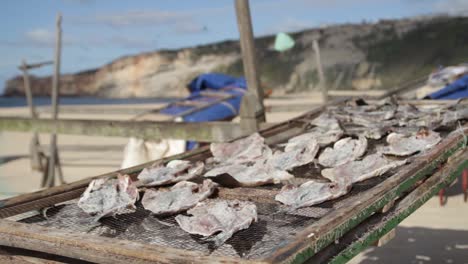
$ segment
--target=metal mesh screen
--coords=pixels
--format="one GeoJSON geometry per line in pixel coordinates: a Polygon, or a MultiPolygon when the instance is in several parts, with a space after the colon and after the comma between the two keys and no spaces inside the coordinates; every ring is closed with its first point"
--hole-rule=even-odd
{"type": "Polygon", "coordinates": [[[359,184],[344,198],[326,202],[316,206],[293,210],[278,203],[256,203],[258,214],[258,221],[254,223],[247,229],[239,231],[224,244],[216,249],[214,243],[200,236],[188,234],[179,227],[175,220],[175,216],[157,217],[144,209],[140,202],[137,203],[137,208],[135,212],[103,218],[97,222],[79,208],[76,204],[77,200],[73,200],[53,207],[44,212],[18,221],[25,223],[37,224],[42,226],[63,229],[74,232],[117,239],[124,239],[148,244],[171,247],[180,249],[200,251],[206,254],[239,257],[250,259],[257,259],[268,256],[277,247],[289,242],[297,233],[322,217],[332,210],[342,206],[348,196],[356,195],[382,181],[386,177],[382,177],[370,184],[359,184]]]}
{"type": "MultiPolygon", "coordinates": [[[[140,201],[136,204],[138,208],[135,212],[104,218],[97,222],[81,210],[76,204],[76,200],[72,200],[66,203],[57,205],[47,210],[45,214],[37,214],[18,221],[25,223],[31,223],[47,227],[57,228],[79,233],[112,238],[128,240],[147,244],[170,247],[180,249],[198,251],[215,256],[221,256],[239,257],[247,259],[259,259],[269,256],[277,248],[292,242],[294,237],[301,231],[332,211],[346,206],[348,198],[359,196],[363,192],[375,186],[395,174],[396,170],[392,170],[382,176],[370,179],[360,183],[354,184],[352,190],[346,195],[335,200],[322,203],[316,206],[293,210],[276,202],[272,199],[259,199],[262,203],[253,199],[258,211],[258,221],[254,223],[247,229],[239,231],[235,234],[221,246],[216,248],[213,242],[200,236],[188,234],[179,227],[173,216],[165,217],[156,217],[142,207],[140,201]]],[[[292,171],[298,183],[304,182],[311,179],[321,179],[320,173],[321,167],[312,163],[297,168],[292,171]]],[[[384,139],[379,140],[369,140],[368,154],[375,152],[375,146],[383,143],[384,139]]],[[[272,185],[255,188],[256,190],[278,192],[281,185],[272,185]]],[[[240,189],[237,194],[229,198],[246,199],[240,189]]],[[[417,158],[417,154],[410,159],[417,158]]],[[[264,193],[258,192],[261,197],[264,193]]],[[[442,133],[443,137],[448,133],[442,133]]]]}

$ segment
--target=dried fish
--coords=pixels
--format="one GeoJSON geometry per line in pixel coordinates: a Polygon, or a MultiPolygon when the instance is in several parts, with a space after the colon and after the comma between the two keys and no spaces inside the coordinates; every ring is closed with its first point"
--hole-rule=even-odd
{"type": "MultiPolygon", "coordinates": [[[[225,174],[227,174],[234,178],[236,182],[235,184],[229,183],[227,187],[239,187],[237,186],[250,187],[259,186],[267,184],[278,183],[291,180],[294,176],[285,171],[280,170],[273,167],[267,164],[265,160],[260,160],[252,164],[223,164],[205,173],[204,177],[209,177],[224,186],[225,185],[223,181],[218,180],[215,177],[225,174]]],[[[225,182],[226,180],[223,178],[225,182]]]]}
{"type": "Polygon", "coordinates": [[[264,138],[257,133],[255,133],[247,137],[237,140],[233,142],[227,143],[213,143],[210,145],[210,149],[216,162],[227,163],[239,163],[248,162],[259,158],[270,148],[264,143],[264,138]]]}
{"type": "Polygon", "coordinates": [[[455,123],[459,120],[463,120],[468,119],[468,107],[464,108],[451,111],[448,111],[443,114],[443,118],[442,123],[444,125],[450,125],[455,123]]]}
{"type": "Polygon", "coordinates": [[[297,136],[290,139],[288,143],[293,144],[295,143],[299,145],[304,142],[310,140],[315,139],[321,148],[322,147],[323,147],[333,143],[340,139],[344,134],[344,131],[340,129],[330,129],[319,127],[314,127],[306,133],[297,136]]]}
{"type": "Polygon", "coordinates": [[[329,113],[325,112],[326,113],[323,113],[316,118],[311,121],[310,124],[315,126],[321,128],[329,130],[341,130],[341,127],[339,121],[329,113]]]}
{"type": "Polygon", "coordinates": [[[407,135],[395,133],[392,133],[387,136],[387,140],[388,146],[380,147],[379,150],[383,154],[399,156],[407,156],[431,148],[440,142],[441,140],[439,133],[429,130],[423,129],[418,132],[412,135],[407,135]]]}
{"type": "Polygon", "coordinates": [[[352,186],[344,181],[338,182],[320,182],[312,180],[302,184],[298,187],[287,185],[283,187],[279,194],[278,193],[274,199],[286,205],[292,206],[295,209],[303,207],[306,207],[321,203],[325,201],[337,198],[344,195],[348,192],[351,187],[352,186]]]}
{"type": "Polygon", "coordinates": [[[188,233],[200,235],[207,237],[214,235],[216,236],[212,240],[214,241],[216,246],[220,246],[236,232],[240,230],[247,229],[253,222],[257,221],[257,209],[254,203],[244,201],[232,200],[217,200],[219,201],[205,202],[201,203],[186,212],[191,216],[178,215],[175,219],[181,228],[188,233]]]}
{"type": "Polygon", "coordinates": [[[178,213],[189,209],[193,207],[198,203],[209,197],[216,190],[216,184],[208,179],[203,181],[203,184],[197,184],[192,182],[184,181],[179,182],[170,188],[170,190],[157,190],[147,189],[141,201],[144,208],[157,215],[165,215],[178,213]]]}
{"type": "Polygon", "coordinates": [[[194,164],[189,161],[179,160],[174,160],[169,162],[165,165],[158,165],[152,168],[146,168],[137,176],[143,186],[157,186],[169,184],[192,179],[202,174],[204,170],[204,162],[197,162],[194,164]]]}
{"type": "Polygon", "coordinates": [[[290,170],[296,167],[307,164],[313,162],[316,155],[319,149],[319,145],[317,141],[314,137],[309,137],[303,136],[299,138],[297,137],[288,141],[287,145],[285,147],[285,151],[278,151],[274,152],[271,158],[267,162],[268,164],[277,169],[285,171],[286,170],[290,170]]]}
{"type": "Polygon", "coordinates": [[[397,119],[401,121],[406,121],[412,119],[416,119],[421,117],[425,115],[425,113],[420,111],[417,107],[411,104],[400,104],[397,109],[396,116],[395,114],[395,119],[397,119]]]}
{"type": "Polygon", "coordinates": [[[386,131],[390,128],[384,128],[377,125],[373,127],[364,127],[360,126],[352,127],[345,127],[345,132],[347,135],[358,136],[363,136],[369,139],[375,139],[377,140],[382,138],[387,132],[386,131]]]}
{"type": "Polygon", "coordinates": [[[135,210],[134,203],[138,200],[139,196],[138,190],[135,184],[133,183],[128,175],[118,175],[117,179],[105,178],[93,180],[82,195],[78,202],[78,205],[82,210],[91,215],[96,216],[96,220],[107,216],[132,212],[135,210]]]}
{"type": "Polygon", "coordinates": [[[352,183],[363,181],[367,179],[383,175],[383,174],[391,169],[395,168],[402,165],[406,163],[406,160],[400,161],[393,161],[385,157],[380,153],[375,153],[367,156],[362,160],[348,162],[348,163],[332,168],[325,169],[321,171],[322,176],[334,182],[338,182],[342,181],[347,178],[352,183]]]}
{"type": "Polygon", "coordinates": [[[344,138],[338,141],[334,144],[333,148],[329,147],[324,150],[321,154],[318,159],[318,163],[326,167],[335,167],[357,159],[361,157],[366,152],[367,146],[367,140],[364,136],[360,136],[357,140],[350,137],[344,138]]]}

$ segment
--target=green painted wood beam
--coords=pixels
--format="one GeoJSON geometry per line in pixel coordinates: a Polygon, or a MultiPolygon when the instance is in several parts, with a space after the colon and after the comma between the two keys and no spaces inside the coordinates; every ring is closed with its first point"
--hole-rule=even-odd
{"type": "Polygon", "coordinates": [[[463,169],[468,168],[468,158],[465,152],[459,162],[448,168],[448,171],[441,171],[433,176],[398,203],[395,209],[389,212],[389,217],[384,217],[385,221],[366,234],[355,241],[333,258],[329,263],[338,264],[345,263],[364,250],[377,240],[393,229],[401,222],[425,203],[441,189],[447,186],[457,178],[462,173],[463,169]]]}
{"type": "Polygon", "coordinates": [[[305,248],[293,257],[291,261],[287,262],[294,264],[304,263],[318,252],[338,239],[372,215],[387,204],[403,194],[404,192],[408,190],[418,181],[431,174],[437,167],[448,159],[452,155],[456,152],[466,147],[465,142],[461,138],[456,144],[438,157],[430,162],[416,173],[402,182],[384,195],[368,205],[365,209],[346,221],[339,225],[332,231],[322,235],[316,241],[305,248]]]}
{"type": "Polygon", "coordinates": [[[160,122],[148,121],[125,121],[91,120],[59,119],[56,123],[50,119],[35,119],[16,117],[0,117],[0,131],[36,131],[40,133],[51,133],[55,131],[55,124],[57,127],[57,133],[62,134],[68,134],[102,136],[135,137],[146,139],[177,139],[192,140],[204,142],[222,142],[231,140],[242,136],[243,134],[239,125],[231,122],[213,122],[191,123],[160,122]]]}

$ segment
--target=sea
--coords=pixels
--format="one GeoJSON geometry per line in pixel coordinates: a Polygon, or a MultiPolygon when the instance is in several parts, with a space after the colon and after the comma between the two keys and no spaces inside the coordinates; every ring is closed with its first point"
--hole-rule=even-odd
{"type": "MultiPolygon", "coordinates": [[[[168,103],[177,100],[177,98],[111,98],[89,97],[59,97],[59,105],[80,105],[115,104],[131,104],[168,103]]],[[[16,107],[27,106],[27,102],[25,97],[18,96],[8,97],[0,96],[0,107],[16,107]]],[[[33,102],[35,106],[47,106],[51,105],[51,97],[34,97],[33,102]]]]}

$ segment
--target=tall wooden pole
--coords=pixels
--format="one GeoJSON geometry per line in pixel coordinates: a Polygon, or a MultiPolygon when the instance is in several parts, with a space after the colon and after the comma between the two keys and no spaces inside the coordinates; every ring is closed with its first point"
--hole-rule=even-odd
{"type": "Polygon", "coordinates": [[[22,66],[20,68],[22,69],[23,75],[24,86],[27,102],[28,106],[30,110],[30,114],[31,118],[37,118],[37,114],[34,107],[32,93],[30,85],[28,72],[27,68],[27,64],[25,60],[23,58],[22,62],[22,66]]]}
{"type": "Polygon", "coordinates": [[[327,104],[328,100],[328,93],[327,86],[324,75],[321,60],[320,51],[317,39],[314,39],[313,42],[313,48],[316,55],[316,61],[319,78],[320,85],[321,89],[322,95],[323,104],[327,104]]]}
{"type": "MultiPolygon", "coordinates": [[[[28,70],[28,66],[25,59],[23,59],[22,64],[20,68],[23,73],[23,78],[25,93],[27,101],[28,106],[30,111],[30,117],[35,120],[38,116],[34,105],[32,91],[30,85],[28,70]]],[[[30,143],[30,156],[31,168],[36,170],[43,171],[41,156],[39,149],[40,147],[39,139],[37,131],[33,131],[33,136],[30,143]]]]}
{"type": "MultiPolygon", "coordinates": [[[[52,83],[51,104],[52,102],[52,119],[56,122],[58,115],[58,101],[59,93],[60,71],[61,49],[61,37],[62,33],[61,26],[62,17],[60,13],[57,15],[56,26],[56,43],[55,48],[54,69],[54,73],[52,83]]],[[[54,133],[51,134],[50,148],[49,167],[49,171],[48,177],[46,183],[46,187],[54,186],[55,182],[55,171],[57,164],[59,164],[58,160],[57,147],[57,125],[55,122],[54,129],[54,133]]],[[[62,182],[63,182],[63,175],[59,175],[62,182]]],[[[58,171],[61,172],[61,170],[58,171]]]]}
{"type": "Polygon", "coordinates": [[[244,73],[247,81],[248,89],[248,93],[245,97],[250,97],[249,102],[253,98],[255,103],[244,103],[241,118],[241,122],[247,127],[251,128],[247,130],[258,130],[259,128],[258,122],[265,122],[265,117],[263,101],[264,97],[263,89],[261,89],[257,70],[257,63],[251,19],[249,4],[248,0],[234,0],[235,4],[238,27],[240,35],[240,43],[242,54],[244,73]]]}

